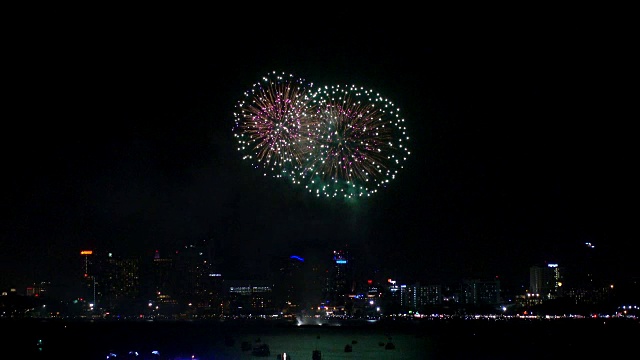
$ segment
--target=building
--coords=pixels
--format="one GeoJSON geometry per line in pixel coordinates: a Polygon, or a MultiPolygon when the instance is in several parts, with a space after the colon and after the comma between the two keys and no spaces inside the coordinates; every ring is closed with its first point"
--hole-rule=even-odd
{"type": "Polygon", "coordinates": [[[305,301],[305,297],[307,290],[304,273],[306,263],[304,258],[295,255],[289,256],[279,256],[273,257],[271,262],[273,282],[274,286],[273,293],[274,306],[280,309],[285,314],[295,315],[306,305],[305,301]]]}
{"type": "Polygon", "coordinates": [[[174,258],[161,256],[160,251],[156,250],[152,261],[150,281],[151,283],[151,294],[149,294],[149,314],[155,316],[168,316],[179,312],[178,302],[175,296],[177,289],[178,280],[176,276],[174,265],[174,258]]]}
{"type": "Polygon", "coordinates": [[[97,284],[96,277],[98,270],[97,262],[93,250],[87,250],[81,250],[80,255],[82,260],[80,269],[81,279],[83,286],[83,290],[80,298],[86,299],[94,307],[98,300],[98,291],[96,287],[97,284]]]}
{"type": "Polygon", "coordinates": [[[141,283],[140,279],[141,273],[140,257],[129,257],[117,256],[113,253],[109,252],[100,261],[101,265],[99,274],[95,276],[99,279],[100,297],[99,302],[100,308],[108,310],[112,312],[130,315],[135,315],[141,307],[145,300],[140,297],[141,293],[141,283]]]}
{"type": "Polygon", "coordinates": [[[353,269],[350,257],[346,250],[337,250],[333,252],[332,261],[332,265],[327,272],[326,285],[323,291],[323,302],[326,307],[333,309],[333,314],[342,313],[347,305],[349,305],[349,295],[355,293],[355,286],[353,276],[353,269]]]}
{"type": "Polygon", "coordinates": [[[421,312],[442,305],[443,300],[442,289],[441,285],[431,284],[433,285],[421,285],[420,283],[416,283],[411,288],[411,294],[410,305],[413,310],[421,312]]]}
{"type": "Polygon", "coordinates": [[[539,294],[539,297],[542,301],[554,299],[562,297],[563,283],[562,281],[563,277],[561,268],[555,263],[550,263],[545,266],[540,266],[538,265],[530,267],[530,294],[539,294]]]}
{"type": "Polygon", "coordinates": [[[462,285],[462,303],[464,304],[477,306],[496,305],[500,304],[501,300],[500,293],[500,281],[497,279],[482,280],[478,279],[464,279],[462,285]]]}
{"type": "Polygon", "coordinates": [[[270,282],[263,280],[226,280],[225,285],[227,302],[225,308],[225,316],[236,317],[262,317],[275,315],[279,314],[279,310],[273,306],[273,286],[270,282]]]}
{"type": "Polygon", "coordinates": [[[216,271],[214,263],[214,242],[205,239],[198,242],[185,246],[173,255],[175,276],[180,280],[175,282],[175,296],[182,309],[182,312],[187,315],[192,315],[196,314],[210,316],[220,315],[220,310],[223,299],[223,278],[221,274],[216,271]]]}

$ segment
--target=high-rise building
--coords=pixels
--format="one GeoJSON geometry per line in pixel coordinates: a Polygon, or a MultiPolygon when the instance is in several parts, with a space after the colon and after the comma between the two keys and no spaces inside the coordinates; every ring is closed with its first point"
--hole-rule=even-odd
{"type": "Polygon", "coordinates": [[[346,250],[338,250],[333,251],[332,266],[328,269],[326,286],[325,287],[323,296],[325,305],[332,307],[341,308],[347,305],[347,300],[349,299],[349,295],[355,291],[353,281],[353,269],[350,257],[346,250]]]}
{"type": "Polygon", "coordinates": [[[103,259],[100,259],[102,265],[99,276],[100,282],[99,287],[101,290],[101,307],[111,311],[120,312],[124,314],[135,314],[146,300],[140,298],[141,283],[140,280],[140,258],[136,257],[128,257],[118,256],[112,253],[106,253],[103,259]]]}
{"type": "Polygon", "coordinates": [[[212,315],[219,314],[220,305],[222,301],[222,286],[223,279],[220,273],[216,272],[214,264],[214,242],[209,239],[205,239],[195,243],[185,246],[174,255],[174,268],[180,280],[176,282],[176,296],[179,303],[188,311],[203,314],[212,315]]]}
{"type": "Polygon", "coordinates": [[[389,278],[385,287],[383,299],[383,307],[384,313],[388,315],[395,313],[399,313],[403,311],[403,306],[406,306],[410,296],[405,285],[398,284],[397,280],[389,278]]]}
{"type": "Polygon", "coordinates": [[[174,258],[161,256],[160,251],[156,250],[153,257],[151,273],[151,286],[152,293],[149,300],[152,301],[149,305],[151,308],[150,313],[159,315],[163,314],[167,315],[179,312],[177,305],[177,301],[175,297],[177,279],[174,267],[174,258]]]}
{"type": "Polygon", "coordinates": [[[413,309],[419,311],[424,309],[442,304],[443,298],[441,289],[441,285],[422,285],[419,283],[415,283],[412,287],[410,292],[412,296],[410,304],[413,309]]]}
{"type": "Polygon", "coordinates": [[[554,299],[562,296],[562,285],[563,287],[562,278],[563,280],[561,268],[555,263],[549,263],[544,266],[535,265],[530,267],[530,293],[534,294],[538,294],[541,299],[554,299]]]}
{"type": "Polygon", "coordinates": [[[462,287],[463,303],[473,305],[494,305],[499,304],[501,300],[500,295],[500,281],[497,279],[480,280],[482,279],[467,279],[463,280],[462,287]]]}
{"type": "Polygon", "coordinates": [[[302,257],[295,255],[289,256],[277,256],[273,257],[271,263],[274,288],[273,295],[274,305],[282,310],[286,314],[296,314],[303,305],[304,297],[307,292],[304,276],[304,272],[305,261],[302,257]]]}
{"type": "Polygon", "coordinates": [[[80,253],[82,260],[80,269],[81,279],[83,286],[83,290],[82,297],[95,306],[98,299],[98,291],[96,287],[97,283],[96,278],[98,268],[93,250],[81,250],[80,253]]]}

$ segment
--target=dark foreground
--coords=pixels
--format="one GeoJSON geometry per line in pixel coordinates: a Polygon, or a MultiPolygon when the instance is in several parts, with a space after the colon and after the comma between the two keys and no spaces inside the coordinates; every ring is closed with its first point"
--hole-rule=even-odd
{"type": "Polygon", "coordinates": [[[313,350],[319,350],[323,360],[338,359],[533,359],[564,359],[601,354],[608,358],[621,357],[634,349],[640,339],[640,321],[629,319],[483,320],[426,320],[422,322],[379,322],[374,324],[308,325],[299,326],[291,323],[263,322],[216,321],[194,322],[190,321],[162,322],[109,321],[1,320],[3,354],[19,354],[19,359],[106,359],[110,351],[118,355],[117,359],[129,359],[126,354],[134,349],[140,354],[136,359],[257,359],[262,358],[241,347],[244,343],[252,347],[267,343],[272,351],[264,358],[279,359],[287,352],[286,358],[293,360],[312,359],[313,350]],[[150,357],[151,350],[159,350],[160,357],[150,357]],[[344,352],[345,345],[352,346],[352,352],[344,352]],[[386,343],[393,343],[394,349],[385,348],[386,343]]]}

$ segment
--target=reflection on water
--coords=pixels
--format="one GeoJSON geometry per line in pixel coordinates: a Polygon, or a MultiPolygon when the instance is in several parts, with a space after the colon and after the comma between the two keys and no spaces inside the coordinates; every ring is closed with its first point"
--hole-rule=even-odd
{"type": "Polygon", "coordinates": [[[19,352],[24,358],[107,359],[110,353],[118,355],[118,359],[210,360],[271,358],[293,360],[318,358],[322,360],[339,359],[531,359],[573,358],[590,355],[593,349],[605,350],[608,358],[621,355],[640,338],[640,326],[637,320],[629,321],[608,319],[495,321],[488,320],[434,321],[426,323],[398,323],[379,321],[375,323],[358,323],[306,320],[294,323],[238,321],[226,322],[189,322],[185,321],[149,322],[74,322],[33,320],[3,321],[5,352],[19,352]],[[268,346],[269,356],[261,356],[253,350],[263,345],[268,346]],[[130,352],[138,352],[134,357],[130,352]]]}

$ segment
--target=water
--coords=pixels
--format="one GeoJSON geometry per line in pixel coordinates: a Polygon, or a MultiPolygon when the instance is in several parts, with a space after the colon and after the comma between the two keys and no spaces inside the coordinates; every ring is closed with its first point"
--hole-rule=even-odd
{"type": "Polygon", "coordinates": [[[313,350],[320,350],[322,360],[345,359],[433,359],[566,359],[602,353],[608,358],[625,355],[635,346],[640,337],[640,325],[637,320],[599,319],[573,319],[569,320],[488,320],[430,321],[422,323],[402,323],[354,324],[311,326],[265,322],[97,322],[25,320],[19,321],[0,321],[3,330],[2,347],[5,352],[22,354],[19,358],[32,359],[50,358],[90,360],[105,359],[109,351],[120,355],[115,359],[129,359],[124,355],[132,349],[142,354],[137,359],[152,359],[144,356],[154,350],[159,350],[162,360],[189,359],[209,360],[234,359],[279,359],[286,353],[288,360],[312,359],[313,350]],[[270,357],[259,357],[241,348],[243,341],[253,346],[267,344],[270,350],[270,357]],[[387,342],[392,342],[396,349],[384,349],[387,342]],[[353,352],[345,352],[345,345],[351,345],[353,352]]]}

